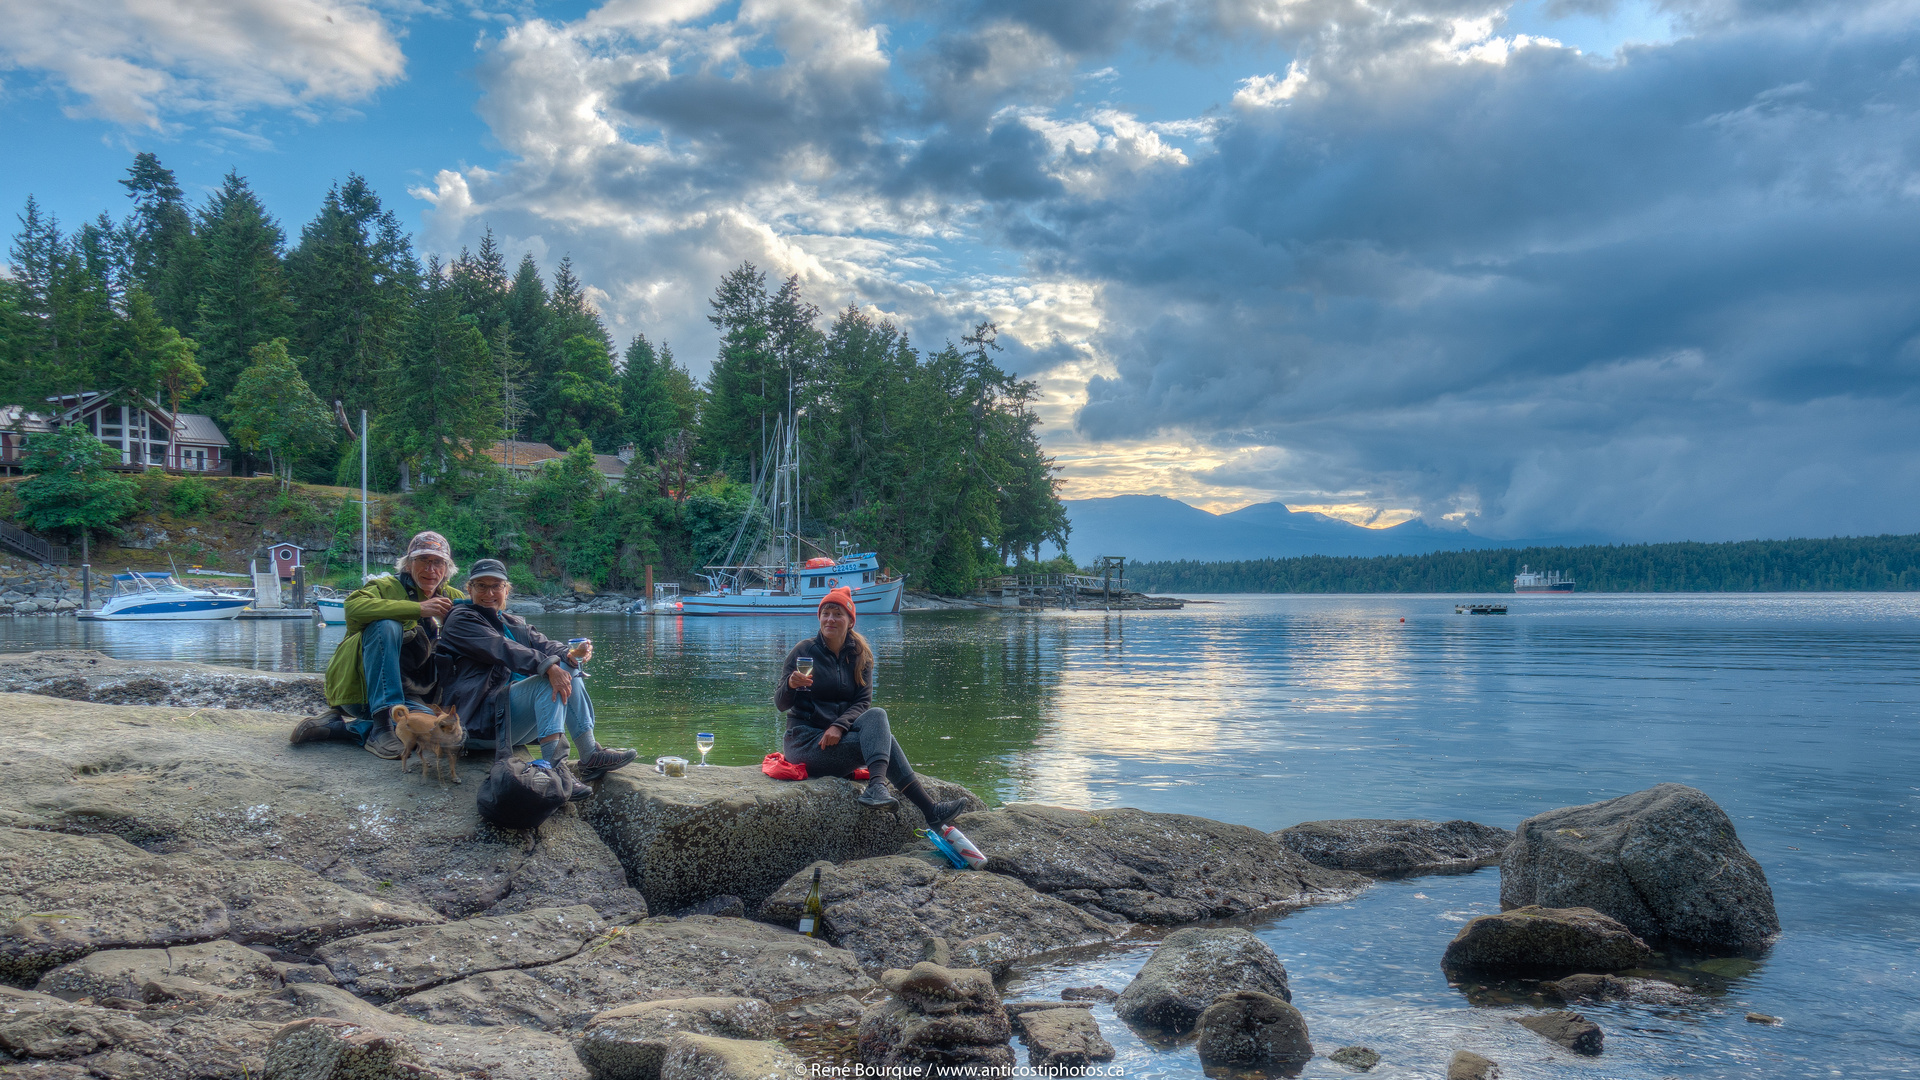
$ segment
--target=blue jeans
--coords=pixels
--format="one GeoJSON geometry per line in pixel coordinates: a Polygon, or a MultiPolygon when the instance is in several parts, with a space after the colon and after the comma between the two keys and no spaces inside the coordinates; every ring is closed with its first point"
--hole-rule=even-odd
{"type": "MultiPolygon", "coordinates": [[[[569,699],[565,705],[560,704],[546,676],[532,676],[512,685],[508,693],[507,737],[511,746],[524,745],[564,731],[583,758],[596,745],[593,740],[594,714],[584,679],[575,672],[569,699]]],[[[493,750],[496,746],[496,739],[468,738],[465,744],[466,750],[493,750]]]]}
{"type": "Polygon", "coordinates": [[[407,700],[404,694],[400,668],[401,649],[404,635],[400,622],[393,620],[376,620],[362,629],[360,646],[367,699],[364,704],[340,706],[344,713],[355,718],[346,727],[362,742],[379,725],[388,724],[393,706],[404,704],[417,711],[431,711],[427,705],[407,700]]]}

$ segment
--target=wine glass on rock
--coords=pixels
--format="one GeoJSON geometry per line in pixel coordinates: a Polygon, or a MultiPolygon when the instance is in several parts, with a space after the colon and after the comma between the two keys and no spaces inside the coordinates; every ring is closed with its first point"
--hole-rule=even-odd
{"type": "Polygon", "coordinates": [[[715,737],[713,733],[707,732],[697,732],[696,737],[696,744],[701,756],[699,767],[707,767],[706,757],[715,744],[715,737]]]}

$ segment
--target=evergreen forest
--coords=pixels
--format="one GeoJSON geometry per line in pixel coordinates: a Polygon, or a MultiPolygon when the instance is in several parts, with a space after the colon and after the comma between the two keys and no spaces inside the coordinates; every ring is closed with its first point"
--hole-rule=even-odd
{"type": "Polygon", "coordinates": [[[1053,461],[1041,451],[1032,386],[998,367],[993,325],[924,352],[894,325],[851,306],[828,317],[805,300],[797,279],[775,281],[746,264],[717,282],[708,313],[722,340],[707,377],[696,380],[663,340],[614,341],[567,257],[544,270],[529,253],[515,261],[488,233],[453,257],[419,256],[397,216],[358,175],[333,185],[314,215],[291,236],[236,172],[197,204],[154,154],[139,153],[123,179],[126,210],[64,228],[30,198],[19,216],[0,290],[0,403],[48,412],[47,398],[90,390],[150,398],[166,409],[214,416],[240,453],[240,467],[296,484],[357,485],[363,436],[375,490],[401,493],[403,526],[444,531],[462,560],[494,555],[536,578],[630,589],[650,564],[681,577],[726,553],[769,455],[768,435],[792,402],[800,438],[799,522],[803,534],[875,551],[915,589],[963,593],[980,577],[1068,537],[1053,461]],[[523,480],[509,475],[487,453],[503,438],[550,444],[568,454],[523,480]],[[603,482],[592,456],[629,450],[632,458],[618,486],[603,482]]]}
{"type": "Polygon", "coordinates": [[[1876,537],[1465,550],[1408,556],[1356,557],[1313,556],[1225,562],[1142,562],[1126,568],[1130,588],[1160,593],[1509,593],[1513,577],[1523,565],[1572,577],[1579,592],[1649,592],[1920,591],[1920,534],[1876,537]]]}

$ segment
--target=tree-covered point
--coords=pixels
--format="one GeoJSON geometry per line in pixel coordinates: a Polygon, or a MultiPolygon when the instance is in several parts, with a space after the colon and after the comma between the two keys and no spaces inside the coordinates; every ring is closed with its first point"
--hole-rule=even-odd
{"type": "Polygon", "coordinates": [[[799,420],[801,532],[874,550],[916,587],[963,593],[979,575],[1068,535],[1053,462],[1040,449],[1033,387],[997,367],[992,325],[923,355],[899,329],[852,306],[827,321],[791,278],[769,289],[765,274],[745,264],[721,278],[710,305],[721,346],[704,384],[677,363],[670,345],[637,334],[619,352],[567,257],[547,276],[530,253],[512,266],[490,231],[450,260],[416,255],[411,239],[363,178],[351,175],[331,189],[294,239],[236,172],[197,206],[154,154],[140,153],[122,181],[131,203],[123,219],[107,213],[68,231],[28,198],[0,285],[0,403],[43,409],[50,395],[111,391],[219,420],[248,469],[274,472],[288,482],[357,484],[363,440],[376,490],[405,492],[404,524],[445,531],[463,559],[497,555],[544,576],[618,587],[639,581],[649,563],[685,575],[725,551],[764,468],[766,432],[791,405],[799,420]],[[505,474],[490,453],[501,438],[551,444],[568,455],[528,477],[505,474]],[[625,480],[609,485],[595,456],[625,451],[625,480]],[[354,431],[331,422],[336,401],[354,431]]]}
{"type": "Polygon", "coordinates": [[[1467,550],[1412,556],[1350,557],[1313,556],[1225,562],[1142,562],[1127,567],[1128,584],[1136,590],[1167,593],[1512,593],[1514,575],[1525,565],[1536,571],[1554,570],[1575,580],[1578,592],[1920,591],[1920,535],[1886,535],[1877,537],[1467,550]]]}

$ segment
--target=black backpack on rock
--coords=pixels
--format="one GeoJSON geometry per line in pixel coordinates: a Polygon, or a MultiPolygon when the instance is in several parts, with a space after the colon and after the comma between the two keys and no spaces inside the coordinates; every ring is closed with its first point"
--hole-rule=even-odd
{"type": "Polygon", "coordinates": [[[532,831],[567,803],[572,790],[570,778],[555,769],[536,765],[532,761],[513,758],[514,748],[507,744],[507,724],[496,727],[496,758],[489,775],[481,785],[478,796],[478,811],[483,820],[501,829],[532,831]]]}

